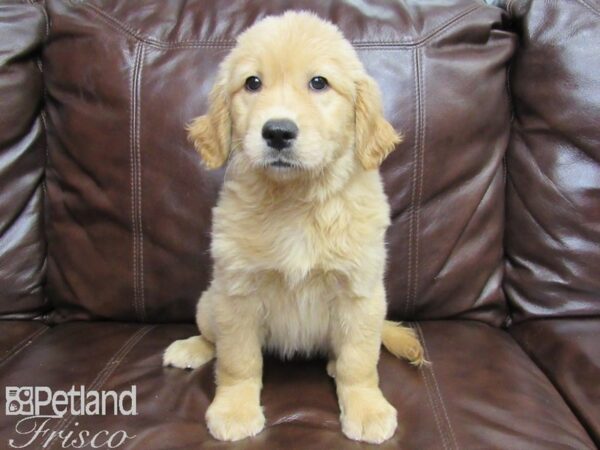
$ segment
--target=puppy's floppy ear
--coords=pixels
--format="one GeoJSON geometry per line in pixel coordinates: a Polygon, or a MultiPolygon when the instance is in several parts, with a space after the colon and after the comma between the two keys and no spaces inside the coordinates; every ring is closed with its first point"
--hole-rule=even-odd
{"type": "Polygon", "coordinates": [[[388,154],[394,150],[396,144],[401,143],[401,137],[384,117],[379,89],[375,81],[370,76],[363,76],[356,84],[355,113],[355,145],[358,158],[363,167],[368,170],[377,169],[388,154]]]}
{"type": "Polygon", "coordinates": [[[205,165],[209,169],[215,169],[221,167],[227,160],[229,154],[231,143],[231,123],[229,107],[229,97],[226,91],[226,84],[222,76],[213,87],[209,96],[209,109],[207,114],[196,118],[186,127],[189,139],[194,145],[199,154],[200,154],[205,165]]]}

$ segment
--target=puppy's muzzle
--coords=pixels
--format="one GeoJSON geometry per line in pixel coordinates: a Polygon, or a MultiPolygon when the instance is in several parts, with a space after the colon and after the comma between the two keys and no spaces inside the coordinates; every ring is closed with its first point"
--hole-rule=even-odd
{"type": "Polygon", "coordinates": [[[297,138],[298,132],[298,127],[294,122],[288,119],[271,119],[265,123],[262,129],[262,135],[268,146],[279,151],[291,146],[292,142],[297,138]]]}

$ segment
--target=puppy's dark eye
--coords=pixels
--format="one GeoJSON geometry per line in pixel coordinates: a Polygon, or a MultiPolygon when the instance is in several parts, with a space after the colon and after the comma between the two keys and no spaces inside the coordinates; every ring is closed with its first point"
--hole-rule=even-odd
{"type": "Polygon", "coordinates": [[[310,80],[309,85],[311,89],[316,90],[323,90],[327,88],[328,87],[328,83],[327,79],[321,76],[315,76],[310,80]]]}
{"type": "Polygon", "coordinates": [[[245,81],[245,89],[248,91],[257,91],[261,89],[262,83],[260,79],[256,76],[249,76],[245,81]]]}

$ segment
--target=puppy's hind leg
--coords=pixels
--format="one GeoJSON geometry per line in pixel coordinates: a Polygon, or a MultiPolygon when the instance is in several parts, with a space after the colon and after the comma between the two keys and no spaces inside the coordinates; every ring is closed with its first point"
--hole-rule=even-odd
{"type": "Polygon", "coordinates": [[[186,369],[194,369],[203,365],[215,357],[215,345],[200,335],[191,337],[186,339],[178,340],[169,345],[163,355],[163,365],[186,369]]]}
{"type": "Polygon", "coordinates": [[[382,334],[382,342],[388,351],[398,358],[402,358],[407,360],[412,364],[416,366],[421,366],[428,363],[425,358],[423,349],[416,334],[413,329],[398,323],[386,320],[383,327],[382,334]]]}
{"type": "Polygon", "coordinates": [[[163,365],[186,369],[194,369],[199,367],[206,363],[215,357],[215,332],[213,322],[213,292],[210,287],[202,295],[197,305],[196,320],[201,335],[173,342],[165,351],[163,355],[163,365]]]}

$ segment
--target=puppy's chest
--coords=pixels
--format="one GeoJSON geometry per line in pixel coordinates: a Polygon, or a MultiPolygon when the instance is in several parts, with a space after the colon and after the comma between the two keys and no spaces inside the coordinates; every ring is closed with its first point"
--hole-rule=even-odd
{"type": "Polygon", "coordinates": [[[359,248],[359,237],[342,214],[337,217],[320,216],[315,213],[311,214],[280,218],[274,217],[268,222],[254,230],[252,241],[253,245],[248,248],[247,257],[252,258],[254,264],[258,264],[262,269],[275,271],[280,273],[290,281],[299,281],[305,279],[309,273],[315,274],[333,272],[346,272],[356,259],[359,248]],[[264,229],[271,230],[265,233],[264,229]]]}
{"type": "Polygon", "coordinates": [[[284,357],[289,357],[297,353],[308,355],[329,351],[329,337],[331,317],[338,292],[332,284],[336,282],[326,275],[309,275],[305,281],[294,289],[290,289],[274,274],[264,276],[260,283],[265,285],[260,287],[262,304],[264,315],[263,339],[265,348],[284,357]]]}

